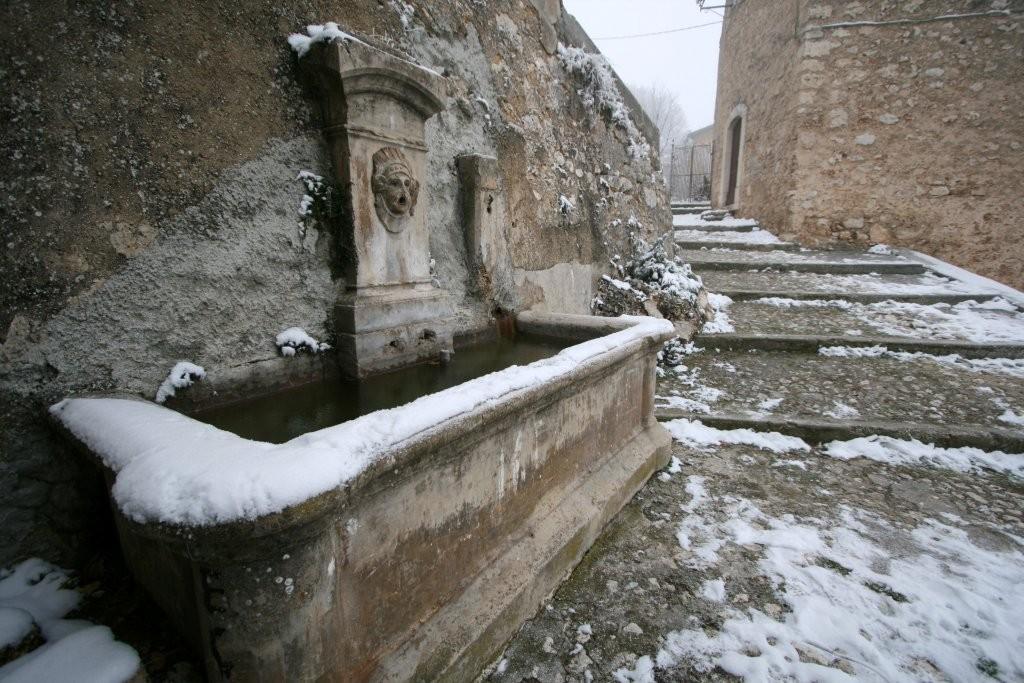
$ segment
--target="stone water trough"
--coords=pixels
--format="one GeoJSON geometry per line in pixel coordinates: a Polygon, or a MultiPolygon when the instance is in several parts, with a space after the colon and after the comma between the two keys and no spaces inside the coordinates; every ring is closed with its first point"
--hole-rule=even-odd
{"type": "Polygon", "coordinates": [[[122,550],[133,573],[203,658],[209,680],[300,681],[471,680],[579,561],[604,526],[669,457],[670,438],[653,416],[656,352],[675,331],[668,322],[651,318],[609,318],[525,312],[515,318],[516,333],[558,338],[571,345],[546,359],[494,372],[390,410],[378,411],[277,444],[248,440],[152,402],[127,398],[69,398],[51,407],[53,421],[72,443],[103,465],[110,488],[122,550]]]}
{"type": "MultiPolygon", "coordinates": [[[[442,107],[442,76],[345,36],[333,27],[328,41],[308,45],[301,62],[323,104],[324,133],[344,200],[345,288],[334,308],[338,351],[276,361],[235,380],[222,374],[207,401],[243,400],[229,407],[205,405],[201,391],[178,411],[137,398],[87,397],[65,399],[49,411],[58,430],[105,469],[121,543],[130,570],[202,656],[209,680],[250,681],[472,680],[584,554],[605,524],[668,458],[670,438],[653,416],[656,353],[676,331],[666,320],[521,312],[503,330],[524,341],[511,356],[461,346],[453,330],[451,304],[430,274],[426,153],[424,122],[442,107]]],[[[493,158],[470,154],[459,158],[468,245],[484,267],[502,254],[503,235],[493,158]]]]}

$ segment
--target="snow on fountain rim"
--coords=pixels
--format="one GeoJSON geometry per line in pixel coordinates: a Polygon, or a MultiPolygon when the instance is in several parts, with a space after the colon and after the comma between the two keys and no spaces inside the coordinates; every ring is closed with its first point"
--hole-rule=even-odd
{"type": "Polygon", "coordinates": [[[494,403],[514,393],[567,376],[583,364],[648,336],[674,333],[670,321],[646,317],[623,316],[619,319],[633,324],[628,328],[566,348],[556,355],[524,366],[513,366],[420,398],[402,406],[375,412],[277,444],[249,440],[151,402],[113,398],[67,398],[50,407],[50,413],[117,474],[111,493],[124,515],[140,523],[155,522],[191,526],[202,526],[248,520],[282,511],[349,482],[398,445],[434,429],[449,420],[494,403]]]}

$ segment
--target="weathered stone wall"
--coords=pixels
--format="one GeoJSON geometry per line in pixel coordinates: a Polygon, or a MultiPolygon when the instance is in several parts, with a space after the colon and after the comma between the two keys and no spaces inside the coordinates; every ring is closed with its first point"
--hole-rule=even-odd
{"type": "Polygon", "coordinates": [[[737,215],[756,215],[769,230],[787,224],[794,185],[794,150],[796,139],[796,90],[794,84],[798,77],[796,59],[799,47],[794,24],[795,0],[772,2],[748,0],[727,11],[721,39],[715,121],[712,187],[712,203],[717,207],[725,206],[729,141],[728,128],[734,115],[743,116],[743,142],[740,173],[735,205],[737,215]]]}
{"type": "MultiPolygon", "coordinates": [[[[1020,0],[801,1],[784,3],[792,24],[799,26],[800,54],[783,83],[768,78],[753,84],[736,79],[736,67],[750,64],[750,56],[767,57],[766,71],[783,72],[771,62],[792,62],[792,54],[765,52],[761,43],[722,42],[720,95],[749,87],[748,97],[776,99],[790,112],[788,92],[797,92],[794,192],[788,213],[780,211],[781,197],[772,198],[757,190],[743,211],[762,216],[768,228],[808,242],[881,242],[918,249],[1016,287],[1024,287],[1024,247],[1019,239],[1024,212],[1021,178],[1024,171],[1024,37],[1024,3],[1020,0]],[[879,25],[830,26],[858,22],[899,22],[879,25]],[[981,15],[934,21],[940,15],[981,15]]],[[[748,0],[728,16],[725,36],[757,29],[754,6],[766,4],[748,0]]],[[[761,146],[783,144],[780,133],[767,130],[752,116],[747,154],[759,155],[761,146]]],[[[743,182],[767,186],[765,178],[747,174],[743,182]]]]}
{"type": "Polygon", "coordinates": [[[0,565],[30,552],[68,563],[89,544],[104,498],[90,471],[60,447],[45,425],[44,407],[70,393],[123,391],[151,397],[175,361],[188,359],[206,367],[210,381],[275,355],[274,334],[294,324],[331,341],[333,303],[344,286],[337,263],[337,228],[328,217],[301,224],[297,210],[305,189],[295,176],[302,169],[328,176],[331,164],[319,132],[317,107],[297,79],[296,59],[284,39],[307,24],[335,20],[351,33],[431,67],[447,76],[446,108],[427,127],[431,246],[438,281],[455,299],[460,331],[488,326],[494,302],[482,296],[467,261],[456,156],[472,152],[495,156],[507,214],[506,232],[516,284],[512,305],[586,312],[596,276],[612,254],[624,251],[628,218],[635,215],[651,233],[668,226],[668,202],[651,161],[630,158],[623,130],[582,103],[580,81],[560,64],[556,49],[565,22],[558,1],[494,0],[248,2],[229,4],[143,1],[74,7],[54,1],[6,3],[0,11],[4,68],[2,190],[4,258],[0,262],[0,486],[9,493],[0,504],[0,565]],[[571,200],[574,210],[562,211],[560,194],[571,200]]]}

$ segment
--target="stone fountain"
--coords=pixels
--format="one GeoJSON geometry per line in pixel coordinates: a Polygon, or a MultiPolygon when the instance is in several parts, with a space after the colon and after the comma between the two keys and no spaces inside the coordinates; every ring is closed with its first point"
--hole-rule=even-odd
{"type": "MultiPolygon", "coordinates": [[[[577,563],[607,523],[669,456],[670,437],[653,416],[656,353],[676,331],[666,320],[599,317],[525,311],[507,319],[516,334],[558,339],[560,350],[529,364],[485,369],[468,380],[384,411],[347,417],[273,443],[203,423],[200,411],[189,415],[133,397],[70,397],[49,409],[56,429],[103,468],[110,489],[122,551],[134,575],[201,655],[210,681],[327,681],[472,680],[577,563]]],[[[431,279],[427,215],[425,122],[442,108],[443,77],[434,72],[354,40],[315,44],[300,62],[318,95],[343,202],[341,248],[346,288],[334,307],[340,367],[358,379],[407,365],[418,371],[453,347],[451,303],[431,279]]],[[[503,201],[494,158],[467,154],[458,158],[470,270],[480,274],[494,301],[511,300],[503,201]]],[[[272,393],[275,411],[293,411],[298,402],[272,393]]],[[[333,391],[340,385],[336,376],[322,380],[333,391]]],[[[231,404],[245,414],[251,405],[231,404]]]]}
{"type": "Polygon", "coordinates": [[[344,372],[358,378],[439,356],[452,348],[451,305],[445,293],[432,283],[427,217],[431,196],[422,188],[426,170],[425,121],[443,109],[444,79],[438,73],[352,39],[318,43],[299,61],[321,103],[324,136],[329,146],[343,202],[341,254],[347,288],[335,307],[335,321],[344,372]]]}

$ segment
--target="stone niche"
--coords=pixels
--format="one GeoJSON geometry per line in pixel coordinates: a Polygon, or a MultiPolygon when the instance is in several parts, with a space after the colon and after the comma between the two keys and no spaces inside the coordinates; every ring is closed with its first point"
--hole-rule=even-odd
{"type": "Polygon", "coordinates": [[[337,179],[343,195],[341,253],[346,289],[335,305],[335,320],[342,366],[347,375],[359,377],[438,357],[452,348],[451,304],[444,292],[432,284],[427,222],[430,197],[425,180],[426,166],[425,121],[443,109],[444,78],[437,73],[356,40],[316,44],[300,63],[321,103],[324,124],[323,133],[332,154],[337,179]]]}

